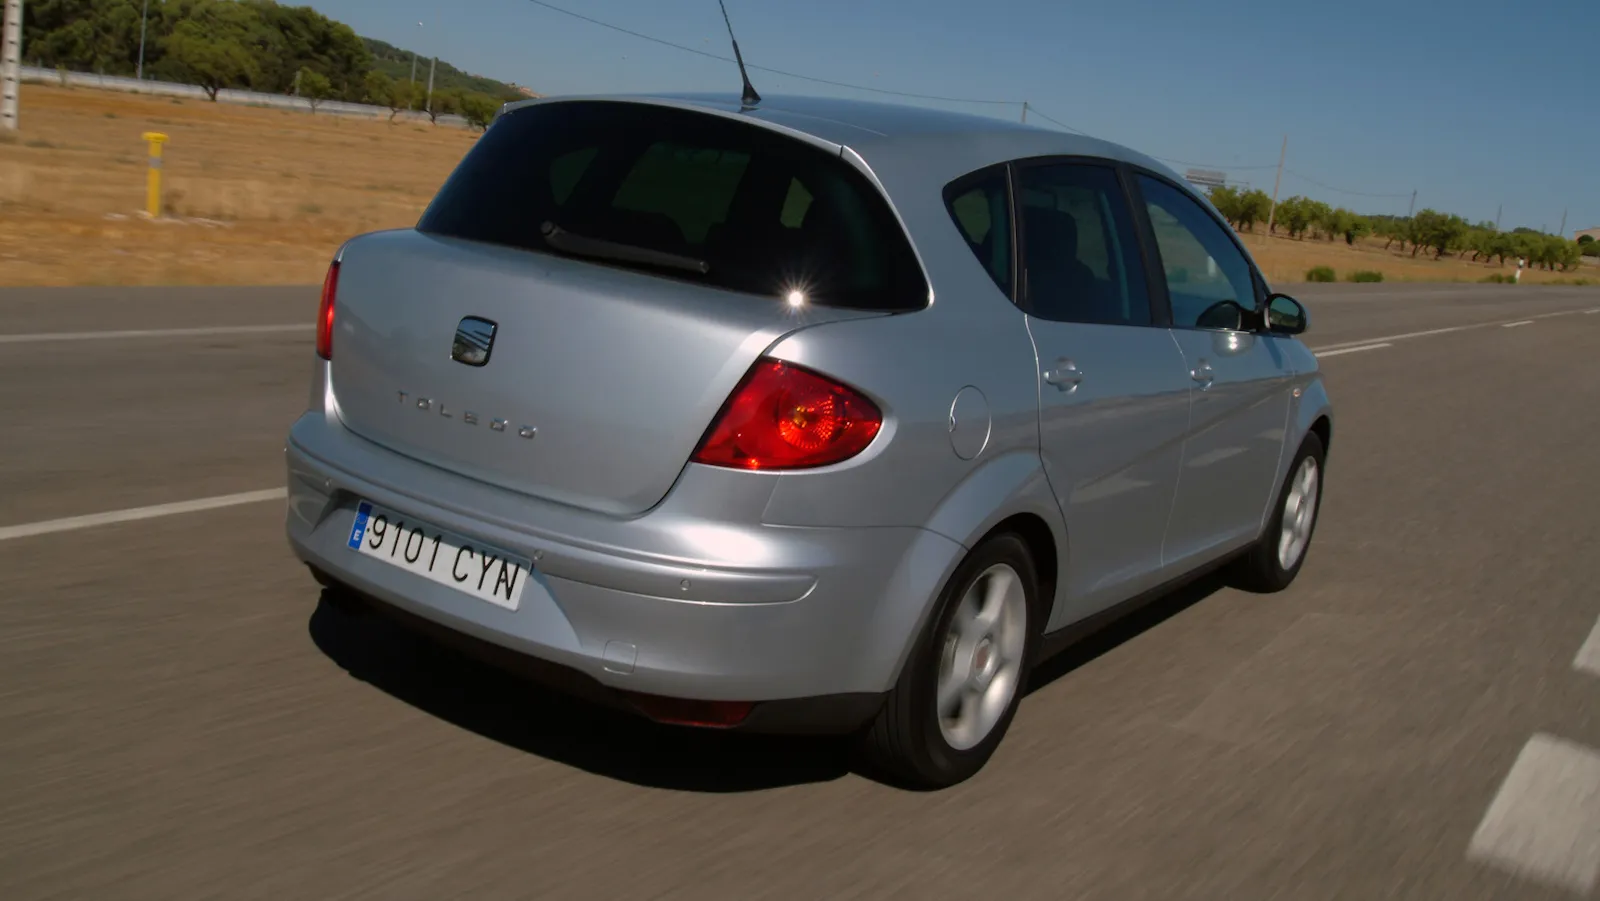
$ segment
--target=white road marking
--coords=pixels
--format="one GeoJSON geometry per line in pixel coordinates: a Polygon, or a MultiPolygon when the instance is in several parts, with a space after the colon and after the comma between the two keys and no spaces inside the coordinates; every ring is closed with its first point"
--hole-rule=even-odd
{"type": "Polygon", "coordinates": [[[1584,311],[1586,315],[1587,314],[1595,314],[1600,313],[1600,308],[1596,309],[1592,309],[1584,311]]]}
{"type": "Polygon", "coordinates": [[[1523,320],[1508,323],[1504,323],[1500,326],[1503,328],[1512,328],[1526,325],[1533,324],[1535,320],[1523,320]]]}
{"type": "Polygon", "coordinates": [[[21,344],[59,341],[104,340],[143,338],[199,337],[210,336],[264,334],[309,331],[316,327],[311,323],[228,326],[162,329],[41,333],[27,334],[0,334],[0,344],[21,344]]]}
{"type": "Polygon", "coordinates": [[[1589,311],[1567,310],[1535,315],[1532,320],[1497,321],[1456,326],[1385,336],[1367,338],[1357,341],[1340,342],[1310,349],[1319,356],[1327,351],[1386,342],[1394,342],[1416,338],[1440,335],[1495,326],[1505,326],[1512,323],[1525,324],[1534,320],[1576,314],[1580,312],[1600,312],[1600,310],[1589,311]]]}
{"type": "Polygon", "coordinates": [[[1524,878],[1584,894],[1592,890],[1600,874],[1600,752],[1550,735],[1535,734],[1524,747],[1468,845],[1467,858],[1508,871],[1524,878]]]}
{"type": "Polygon", "coordinates": [[[1572,668],[1600,676],[1600,620],[1595,626],[1573,660],[1572,668]]]}
{"type": "Polygon", "coordinates": [[[1315,352],[1318,358],[1354,353],[1385,348],[1393,346],[1392,343],[1386,342],[1381,343],[1365,344],[1356,346],[1342,347],[1327,351],[1315,352]]]}
{"type": "Polygon", "coordinates": [[[287,498],[286,488],[272,489],[212,497],[179,502],[29,523],[0,528],[0,541],[140,520],[150,519],[227,507],[287,498]]]}
{"type": "Polygon", "coordinates": [[[1427,330],[1423,331],[1365,339],[1361,341],[1343,342],[1320,348],[1311,348],[1314,353],[1320,354],[1328,350],[1340,349],[1346,347],[1364,345],[1376,342],[1392,342],[1422,337],[1453,333],[1481,327],[1481,325],[1466,325],[1427,330]]]}

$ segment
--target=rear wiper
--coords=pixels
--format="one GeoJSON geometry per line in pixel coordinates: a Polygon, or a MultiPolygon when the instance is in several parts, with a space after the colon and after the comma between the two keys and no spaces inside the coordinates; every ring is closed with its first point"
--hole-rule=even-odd
{"type": "Polygon", "coordinates": [[[709,273],[709,264],[702,260],[622,243],[580,235],[566,230],[552,222],[544,221],[539,229],[549,245],[563,252],[606,259],[644,264],[690,271],[703,275],[709,273]]]}

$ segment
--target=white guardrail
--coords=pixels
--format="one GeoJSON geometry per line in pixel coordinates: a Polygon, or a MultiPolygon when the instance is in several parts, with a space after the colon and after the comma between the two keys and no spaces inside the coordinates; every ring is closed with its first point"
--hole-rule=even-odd
{"type": "MultiPolygon", "coordinates": [[[[19,70],[22,82],[99,88],[109,90],[167,96],[208,99],[205,91],[196,85],[149,80],[140,80],[130,77],[57,70],[23,65],[19,70]]],[[[218,102],[274,108],[310,111],[311,107],[307,99],[285,95],[234,89],[222,89],[217,96],[218,102]]],[[[327,99],[317,106],[316,112],[388,119],[392,111],[386,107],[327,99]]],[[[428,122],[425,112],[402,111],[394,117],[396,121],[428,122]]],[[[458,115],[440,115],[437,124],[465,128],[466,120],[458,115]]]]}

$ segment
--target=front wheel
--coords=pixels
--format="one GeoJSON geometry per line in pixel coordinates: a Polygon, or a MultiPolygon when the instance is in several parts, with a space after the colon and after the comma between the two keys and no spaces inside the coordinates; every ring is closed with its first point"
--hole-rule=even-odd
{"type": "Polygon", "coordinates": [[[1261,593],[1279,592],[1293,582],[1305,560],[1319,514],[1326,451],[1318,434],[1310,433],[1305,438],[1290,467],[1289,472],[1275,500],[1274,510],[1261,537],[1234,569],[1235,581],[1240,588],[1261,593]]]}
{"type": "Polygon", "coordinates": [[[1002,739],[1016,711],[1036,649],[1037,581],[1028,547],[1014,535],[1002,534],[983,541],[957,568],[942,594],[898,681],[864,739],[868,763],[895,780],[920,788],[943,788],[968,779],[987,763],[1002,739]]]}

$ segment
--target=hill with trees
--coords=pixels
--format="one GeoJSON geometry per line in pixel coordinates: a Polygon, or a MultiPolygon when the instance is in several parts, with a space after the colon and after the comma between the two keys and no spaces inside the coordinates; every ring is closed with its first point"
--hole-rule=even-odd
{"type": "MultiPolygon", "coordinates": [[[[493,79],[465,72],[440,59],[434,70],[434,92],[445,91],[460,94],[480,94],[502,100],[524,99],[527,95],[517,87],[493,79]]],[[[365,36],[362,40],[373,60],[374,69],[396,81],[409,81],[412,70],[413,52],[365,36]]],[[[416,79],[426,85],[430,59],[419,54],[416,58],[416,79]]]]}
{"type": "MultiPolygon", "coordinates": [[[[333,99],[389,106],[391,110],[422,109],[428,59],[418,59],[417,93],[410,80],[411,53],[380,41],[360,37],[348,26],[308,8],[281,5],[271,0],[149,0],[144,66],[146,77],[198,85],[215,101],[218,90],[233,88],[285,94],[297,91],[315,105],[333,99]]],[[[26,59],[46,67],[132,76],[137,70],[143,0],[29,0],[25,6],[23,43],[26,59]]],[[[526,96],[514,86],[465,72],[441,60],[435,73],[434,114],[459,111],[472,119],[486,107],[490,118],[500,103],[526,96]]]]}

